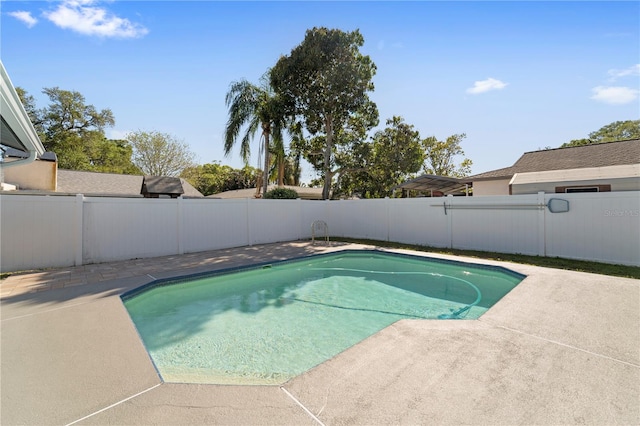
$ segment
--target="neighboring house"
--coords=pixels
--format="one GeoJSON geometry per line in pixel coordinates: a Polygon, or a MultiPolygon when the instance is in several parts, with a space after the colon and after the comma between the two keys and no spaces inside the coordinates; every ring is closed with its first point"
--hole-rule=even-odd
{"type": "Polygon", "coordinates": [[[541,192],[556,193],[625,191],[640,191],[640,139],[612,142],[528,152],[522,155],[513,166],[487,172],[469,177],[472,182],[474,196],[494,195],[527,194],[541,192]]]}
{"type": "Polygon", "coordinates": [[[146,198],[177,198],[184,194],[184,186],[180,178],[173,177],[145,176],[142,183],[141,194],[146,198]]]}
{"type": "Polygon", "coordinates": [[[90,196],[165,197],[174,198],[180,196],[191,198],[200,198],[204,196],[184,179],[164,177],[149,177],[80,171],[58,170],[56,154],[50,152],[46,152],[1,61],[0,64],[0,146],[2,154],[0,164],[0,191],[6,191],[10,193],[57,193],[82,194],[90,196]],[[149,185],[143,185],[145,179],[149,181],[149,185]]]}
{"type": "Polygon", "coordinates": [[[188,182],[181,178],[163,178],[116,174],[66,170],[58,170],[57,188],[56,193],[82,194],[89,196],[144,197],[143,191],[148,192],[146,196],[154,198],[174,198],[181,194],[185,198],[200,198],[204,196],[188,182]],[[142,184],[146,180],[154,183],[150,191],[144,189],[142,184]]]}
{"type": "Polygon", "coordinates": [[[20,167],[5,170],[5,180],[15,188],[13,192],[73,194],[82,194],[88,196],[171,198],[175,198],[181,195],[185,198],[200,198],[204,196],[188,182],[181,178],[144,176],[69,170],[57,169],[55,161],[40,158],[33,163],[20,167]],[[146,179],[151,185],[143,185],[146,179]]]}

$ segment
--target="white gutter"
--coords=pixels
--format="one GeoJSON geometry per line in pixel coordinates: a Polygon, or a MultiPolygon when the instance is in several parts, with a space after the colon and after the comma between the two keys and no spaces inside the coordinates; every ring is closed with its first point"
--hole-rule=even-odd
{"type": "Polygon", "coordinates": [[[44,147],[38,136],[36,131],[28,116],[10,79],[1,61],[0,62],[0,72],[1,76],[0,87],[0,110],[1,116],[24,149],[25,147],[28,154],[28,158],[8,162],[0,161],[0,168],[5,168],[14,166],[27,164],[34,161],[38,155],[42,155],[45,151],[44,147]]]}

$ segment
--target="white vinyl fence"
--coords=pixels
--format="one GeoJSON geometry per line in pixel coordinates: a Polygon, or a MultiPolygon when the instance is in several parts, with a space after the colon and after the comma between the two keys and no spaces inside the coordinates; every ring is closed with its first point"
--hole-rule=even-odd
{"type": "Polygon", "coordinates": [[[227,199],[160,199],[22,195],[0,195],[0,270],[6,272],[18,270],[68,266],[184,253],[311,238],[311,224],[316,220],[326,221],[331,236],[391,241],[430,246],[559,257],[640,266],[640,192],[614,192],[579,194],[543,194],[508,196],[355,200],[334,201],[227,199]],[[568,200],[569,211],[553,213],[548,208],[549,199],[568,200]]]}

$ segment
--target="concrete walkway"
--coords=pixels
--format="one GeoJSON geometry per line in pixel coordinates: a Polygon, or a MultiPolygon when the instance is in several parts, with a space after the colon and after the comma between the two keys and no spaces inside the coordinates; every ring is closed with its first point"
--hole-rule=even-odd
{"type": "MultiPolygon", "coordinates": [[[[332,359],[281,386],[234,386],[171,384],[161,382],[118,295],[153,280],[216,269],[362,246],[293,242],[62,269],[12,276],[0,282],[1,297],[0,396],[0,421],[1,425],[130,424],[241,424],[341,425],[438,424],[541,424],[640,424],[640,281],[636,280],[488,261],[480,262],[504,266],[529,276],[478,320],[456,321],[402,320],[365,340],[332,359]]],[[[481,261],[458,257],[454,259],[477,263],[481,261]]]]}

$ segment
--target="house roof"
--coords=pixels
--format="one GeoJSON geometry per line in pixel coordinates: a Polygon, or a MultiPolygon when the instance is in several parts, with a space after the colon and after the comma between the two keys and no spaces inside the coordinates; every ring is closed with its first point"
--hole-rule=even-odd
{"type": "Polygon", "coordinates": [[[45,152],[44,147],[38,136],[36,131],[27,114],[11,81],[1,61],[0,63],[0,144],[20,150],[29,154],[26,159],[20,161],[32,161],[39,155],[45,152]]]}
{"type": "Polygon", "coordinates": [[[502,178],[510,178],[517,173],[523,173],[558,170],[602,167],[635,164],[640,163],[640,138],[631,140],[594,144],[527,152],[520,157],[513,166],[499,169],[471,176],[471,180],[486,180],[502,178]]]}
{"type": "Polygon", "coordinates": [[[149,194],[172,195],[176,196],[179,195],[184,194],[183,186],[181,180],[175,177],[153,176],[145,176],[143,179],[141,191],[142,194],[149,194]]]}
{"type": "MultiPolygon", "coordinates": [[[[27,158],[28,154],[24,151],[13,148],[7,147],[4,151],[4,156],[7,158],[27,158]]],[[[50,151],[46,151],[41,154],[38,154],[36,158],[37,160],[54,162],[57,161],[57,157],[55,153],[50,151]]]]}
{"type": "MultiPolygon", "coordinates": [[[[143,180],[143,176],[79,171],[59,169],[57,173],[57,192],[78,194],[105,196],[123,196],[140,197],[143,180]]],[[[191,198],[200,197],[204,197],[201,193],[185,180],[181,178],[174,178],[182,184],[183,196],[191,198]]]]}

